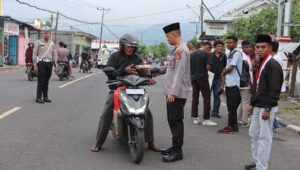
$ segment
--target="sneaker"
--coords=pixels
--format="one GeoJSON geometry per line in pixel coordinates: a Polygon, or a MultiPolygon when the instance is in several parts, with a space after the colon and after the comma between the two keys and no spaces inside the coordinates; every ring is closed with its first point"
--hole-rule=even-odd
{"type": "Polygon", "coordinates": [[[255,170],[256,168],[256,164],[255,163],[251,163],[253,164],[245,165],[245,170],[255,170]]]}
{"type": "Polygon", "coordinates": [[[200,124],[201,121],[200,118],[194,118],[194,122],[193,122],[195,125],[200,124]]]}
{"type": "Polygon", "coordinates": [[[247,122],[243,122],[241,125],[242,128],[247,128],[251,125],[247,122]]]}
{"type": "Polygon", "coordinates": [[[202,125],[207,126],[217,126],[218,124],[214,122],[213,122],[210,120],[204,120],[202,123],[202,125]]]}
{"type": "Polygon", "coordinates": [[[228,126],[218,131],[220,133],[228,134],[231,133],[238,132],[239,131],[238,126],[234,127],[228,126]]]}

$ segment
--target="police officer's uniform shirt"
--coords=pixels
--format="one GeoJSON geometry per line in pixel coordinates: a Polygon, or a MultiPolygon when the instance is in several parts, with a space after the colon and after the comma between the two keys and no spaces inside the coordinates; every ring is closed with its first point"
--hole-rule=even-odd
{"type": "Polygon", "coordinates": [[[240,87],[240,76],[237,71],[237,68],[241,74],[242,70],[242,63],[243,57],[241,53],[241,52],[236,49],[235,49],[231,51],[227,58],[227,64],[226,68],[227,68],[232,65],[234,68],[230,73],[226,74],[225,79],[226,87],[233,87],[235,86],[240,87]],[[231,54],[235,51],[236,51],[232,56],[231,54]]]}
{"type": "Polygon", "coordinates": [[[47,42],[44,41],[44,39],[40,39],[42,40],[38,40],[35,44],[33,52],[33,58],[35,62],[38,62],[37,59],[39,60],[44,59],[49,59],[53,61],[51,62],[56,62],[57,58],[57,52],[55,46],[55,44],[50,40],[47,42]]]}
{"type": "Polygon", "coordinates": [[[165,78],[165,91],[167,95],[173,95],[177,97],[175,98],[181,98],[185,99],[188,97],[188,93],[190,86],[190,58],[189,51],[186,44],[185,43],[181,43],[167,58],[168,60],[168,64],[166,73],[165,78]]]}

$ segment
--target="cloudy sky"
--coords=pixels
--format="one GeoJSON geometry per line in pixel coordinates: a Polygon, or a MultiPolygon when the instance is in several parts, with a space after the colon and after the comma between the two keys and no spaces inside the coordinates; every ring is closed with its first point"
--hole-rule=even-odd
{"type": "MultiPolygon", "coordinates": [[[[100,22],[101,18],[101,11],[97,11],[97,7],[102,7],[111,9],[105,15],[104,23],[114,32],[119,36],[122,32],[135,32],[139,31],[141,32],[148,27],[153,25],[160,24],[170,23],[178,21],[184,23],[188,23],[191,21],[196,21],[198,18],[194,12],[186,7],[189,6],[199,15],[199,10],[200,0],[19,0],[43,8],[53,11],[58,11],[70,17],[84,21],[95,22],[100,22]]],[[[34,18],[39,18],[42,20],[47,20],[52,15],[47,12],[37,10],[24,5],[19,4],[14,0],[4,0],[4,15],[8,15],[16,19],[24,21],[33,21],[34,18]]],[[[250,0],[203,0],[216,18],[236,7],[250,0]]],[[[77,29],[99,35],[99,25],[89,25],[76,22],[61,17],[59,23],[60,29],[70,29],[70,26],[76,27],[77,29]]],[[[104,37],[112,37],[111,33],[106,30],[104,32],[104,37]]],[[[211,19],[207,12],[205,12],[205,19],[211,19]]]]}

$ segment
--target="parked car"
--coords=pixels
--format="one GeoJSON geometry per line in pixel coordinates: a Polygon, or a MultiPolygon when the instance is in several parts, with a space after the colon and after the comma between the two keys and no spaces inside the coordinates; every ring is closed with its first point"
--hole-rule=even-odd
{"type": "Polygon", "coordinates": [[[100,58],[97,62],[96,68],[97,66],[98,69],[102,69],[106,67],[107,65],[108,60],[106,59],[104,59],[100,60],[100,58]]]}

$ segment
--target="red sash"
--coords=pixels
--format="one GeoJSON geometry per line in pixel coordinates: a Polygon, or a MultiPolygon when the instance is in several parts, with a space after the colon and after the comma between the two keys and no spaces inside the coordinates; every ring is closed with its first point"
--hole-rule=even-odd
{"type": "Polygon", "coordinates": [[[119,110],[120,106],[120,101],[119,97],[120,93],[121,90],[125,90],[126,88],[126,86],[124,85],[119,87],[114,91],[114,110],[117,111],[119,110]]]}
{"type": "Polygon", "coordinates": [[[270,58],[268,57],[272,57],[271,54],[268,54],[263,60],[259,67],[258,71],[256,73],[256,81],[258,81],[260,77],[261,72],[265,64],[265,62],[270,58]]]}

